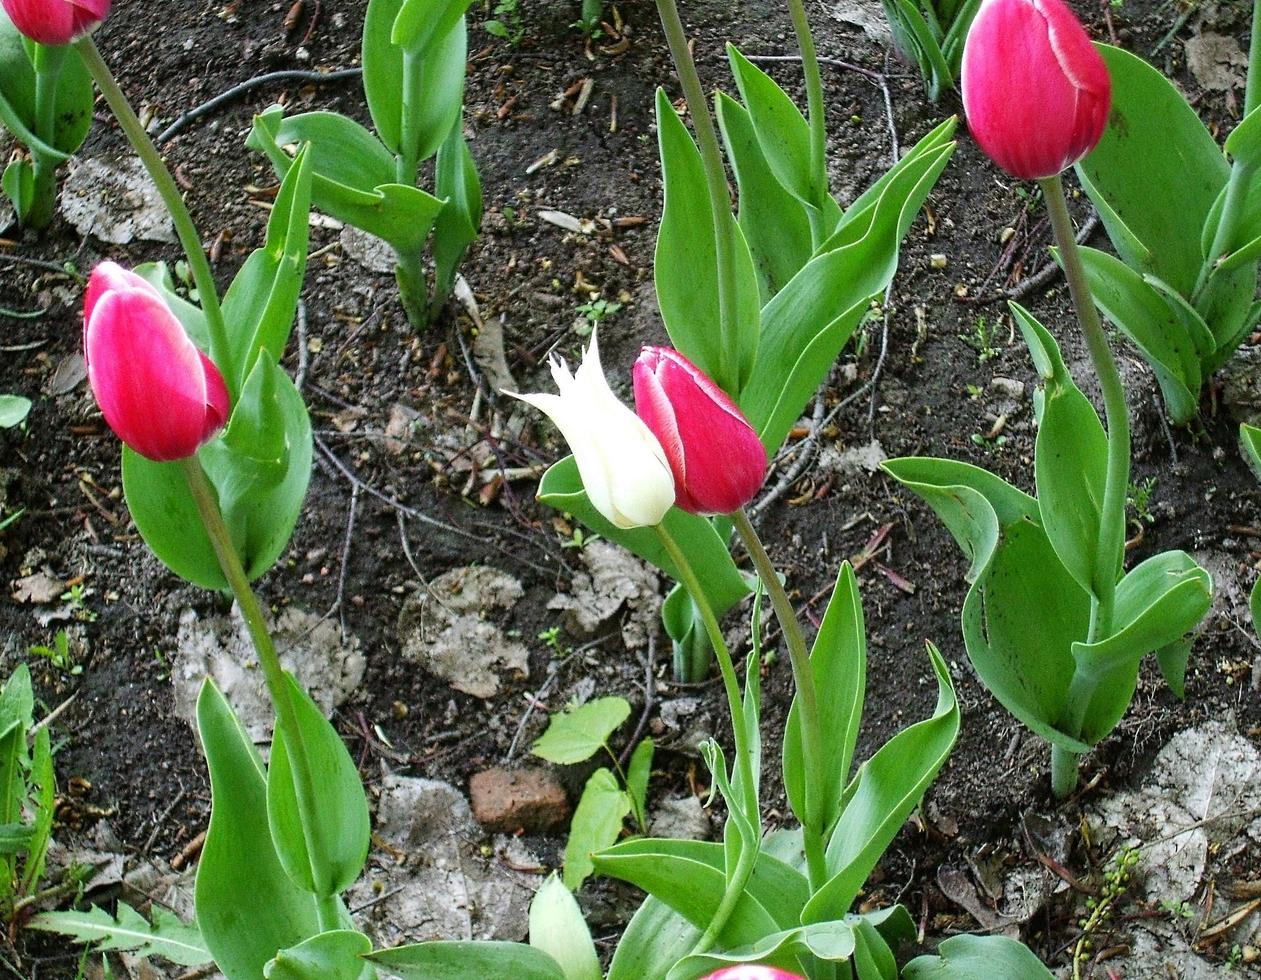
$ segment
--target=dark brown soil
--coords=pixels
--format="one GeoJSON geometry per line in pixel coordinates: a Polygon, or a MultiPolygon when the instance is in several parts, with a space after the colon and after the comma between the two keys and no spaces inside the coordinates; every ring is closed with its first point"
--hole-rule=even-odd
{"type": "MultiPolygon", "coordinates": [[[[367,490],[360,492],[349,537],[352,484],[321,455],[300,527],[283,559],[261,585],[267,601],[340,616],[369,654],[365,684],[336,718],[371,787],[383,767],[464,784],[477,769],[500,762],[552,654],[536,636],[555,622],[545,603],[566,584],[576,560],[528,481],[509,483],[486,505],[456,463],[449,439],[463,439],[478,390],[466,364],[467,318],[451,315],[419,337],[405,323],[389,276],[374,276],[339,251],[336,231],[314,229],[305,297],[310,358],[305,392],[321,441],[365,485],[456,529],[405,519],[411,553],[426,576],[484,561],[520,577],[527,593],[504,622],[532,646],[531,672],[488,703],[459,694],[400,659],[394,624],[417,575],[404,554],[397,511],[367,490]],[[405,453],[393,453],[381,438],[392,406],[417,410],[422,423],[405,453]]],[[[221,598],[184,586],[145,551],[122,502],[117,447],[83,385],[57,398],[45,394],[54,369],[79,348],[77,282],[24,259],[88,269],[98,260],[177,259],[172,248],[107,248],[58,222],[43,239],[14,235],[0,258],[0,308],[47,311],[37,319],[0,318],[0,389],[36,400],[26,429],[0,432],[0,465],[13,471],[8,503],[28,510],[1,538],[0,580],[18,579],[35,548],[65,581],[81,576],[87,592],[80,675],[69,676],[26,651],[52,637],[28,606],[0,597],[0,640],[4,671],[29,660],[47,709],[75,697],[59,719],[58,781],[89,783],[65,806],[66,836],[106,815],[125,847],[173,857],[206,826],[207,780],[191,732],[173,713],[167,661],[181,610],[222,608],[221,598]]],[[[553,347],[572,357],[583,340],[571,327],[591,289],[625,306],[600,326],[606,369],[625,380],[638,345],[665,339],[651,296],[651,259],[661,198],[651,97],[658,84],[678,95],[651,2],[622,4],[629,49],[613,55],[568,29],[576,3],[523,4],[526,35],[515,49],[473,27],[467,117],[487,199],[484,231],[464,270],[487,319],[503,317],[508,363],[527,391],[546,384],[540,360],[553,347]],[[576,236],[537,218],[546,207],[589,219],[644,218],[576,236]],[[588,76],[596,87],[581,115],[561,93],[588,76]]],[[[962,736],[916,827],[905,830],[881,868],[871,898],[904,901],[932,939],[976,925],[937,891],[934,868],[986,846],[1026,863],[1020,818],[1035,811],[1073,828],[1078,802],[1057,810],[1049,798],[1046,745],[1016,724],[974,680],[958,632],[965,563],[933,514],[880,474],[834,479],[810,469],[761,521],[769,547],[811,615],[820,615],[839,561],[857,556],[882,524],[894,525],[877,558],[860,570],[871,646],[863,754],[932,709],[934,693],[923,642],[933,640],[950,661],[964,709],[962,736]]],[[[893,297],[884,368],[873,391],[839,414],[825,441],[846,449],[878,438],[888,456],[927,454],[967,459],[1031,487],[1032,431],[1026,414],[1012,419],[1001,445],[986,447],[972,439],[993,429],[994,375],[1035,383],[1029,359],[998,301],[978,303],[1045,263],[1049,229],[1022,189],[999,175],[962,133],[958,151],[908,239],[893,297]],[[983,359],[968,341],[980,316],[993,328],[995,353],[983,359]],[[1016,228],[1018,269],[998,268],[1003,227],[1016,228]]],[[[354,65],[364,0],[307,0],[295,30],[285,31],[286,4],[119,3],[98,40],[134,103],[166,121],[236,83],[269,70],[354,65]]],[[[1125,351],[1136,430],[1136,479],[1154,478],[1152,517],[1131,560],[1171,547],[1206,555],[1250,583],[1261,498],[1236,449],[1234,424],[1207,402],[1199,425],[1165,434],[1150,373],[1125,351]]],[[[327,107],[367,120],[356,82],[263,89],[191,125],[165,146],[207,243],[224,238],[215,273],[224,284],[262,237],[266,216],[255,190],[275,185],[270,167],[243,147],[252,114],[282,96],[292,108],[327,107]]],[[[1256,640],[1217,606],[1193,655],[1184,704],[1147,671],[1127,720],[1086,762],[1086,799],[1127,783],[1171,733],[1198,720],[1232,714],[1254,740],[1261,729],[1261,696],[1246,683],[1256,640]]],[[[839,66],[826,69],[834,185],[849,200],[890,164],[890,123],[905,149],[959,104],[928,105],[916,78],[854,28],[829,20],[813,6],[820,52],[889,76],[890,116],[879,84],[839,66]]],[[[730,87],[721,44],[732,39],[749,55],[792,54],[786,14],[768,0],[683,2],[706,83],[730,87]]],[[[642,706],[643,663],[607,637],[564,669],[642,706]]],[[[1120,42],[1146,57],[1173,24],[1174,10],[1132,0],[1108,10],[1120,42]]],[[[523,442],[501,435],[496,446],[505,467],[546,463],[562,450],[546,426],[528,427],[523,442]]],[[[1064,289],[1055,282],[1025,300],[1063,339],[1071,365],[1081,360],[1064,289]]],[[[1063,964],[1075,927],[1066,905],[1038,920],[1026,940],[1050,963],[1063,964]]],[[[883,342],[879,321],[841,358],[858,376],[823,391],[829,406],[874,373],[883,342]]],[[[1230,128],[1233,108],[1220,93],[1197,93],[1174,40],[1154,60],[1193,92],[1204,118],[1230,128]]],[[[791,680],[783,660],[769,672],[764,693],[768,761],[775,758],[791,680]]],[[[21,951],[23,975],[62,976],[75,957],[45,940],[21,951]]],[[[700,761],[680,750],[659,754],[654,787],[682,789],[700,761]]],[[[122,155],[127,147],[113,122],[101,114],[83,155],[122,155]]],[[[477,423],[498,430],[513,408],[495,399],[479,404],[477,423]]],[[[1213,26],[1246,42],[1246,14],[1213,26]]],[[[1098,7],[1079,8],[1100,38],[1109,30],[1098,7]]],[[[764,799],[783,810],[774,762],[764,799]]],[[[657,665],[659,697],[672,695],[664,654],[657,665]]],[[[775,77],[796,87],[796,64],[773,65],[775,77]]],[[[1070,861],[1077,874],[1090,874],[1081,850],[1070,861]]],[[[721,716],[716,690],[707,710],[721,716]]]]}

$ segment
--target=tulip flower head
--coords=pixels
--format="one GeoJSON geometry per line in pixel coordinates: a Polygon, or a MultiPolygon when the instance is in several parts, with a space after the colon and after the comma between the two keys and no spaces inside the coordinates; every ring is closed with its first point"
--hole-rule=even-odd
{"type": "Polygon", "coordinates": [[[754,964],[743,964],[722,969],[708,975],[702,980],[803,980],[800,976],[777,968],[754,964]]]}
{"type": "Polygon", "coordinates": [[[968,128],[985,153],[1009,173],[1023,180],[1052,177],[1082,159],[1097,145],[1106,127],[1111,101],[1111,86],[1107,68],[1080,23],[1062,0],[984,0],[966,38],[960,79],[968,128]]]}
{"type": "Polygon", "coordinates": [[[91,274],[85,302],[84,348],[90,386],[108,424],[124,443],[150,460],[169,461],[190,457],[226,423],[229,413],[229,395],[219,370],[193,343],[156,288],[137,275],[110,261],[98,265],[91,274]]]}
{"type": "Polygon", "coordinates": [[[644,347],[633,369],[636,411],[663,446],[674,477],[678,507],[693,514],[730,514],[749,502],[764,483],[768,457],[760,439],[731,398],[710,378],[676,350],[659,347],[644,347]]]}
{"type": "Polygon", "coordinates": [[[566,363],[553,355],[550,368],[560,394],[544,393],[513,395],[546,413],[561,431],[575,458],[584,487],[591,504],[615,526],[623,529],[659,525],[676,498],[674,482],[663,449],[647,426],[610,389],[600,363],[597,339],[595,332],[576,372],[572,376],[566,363]]]}
{"type": "Polygon", "coordinates": [[[0,0],[5,11],[19,32],[38,43],[49,45],[65,45],[90,32],[104,20],[110,11],[111,0],[0,0]]]}

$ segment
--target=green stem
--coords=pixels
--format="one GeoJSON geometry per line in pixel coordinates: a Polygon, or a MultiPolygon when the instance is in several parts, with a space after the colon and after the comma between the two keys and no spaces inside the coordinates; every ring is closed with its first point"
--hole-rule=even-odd
{"type": "MultiPolygon", "coordinates": [[[[738,681],[729,650],[716,617],[706,598],[702,587],[686,555],[663,525],[657,525],[656,531],[684,586],[690,594],[699,612],[715,652],[723,682],[732,723],[736,765],[744,796],[743,805],[748,815],[760,829],[757,788],[754,778],[751,748],[738,681]]],[[[729,878],[723,898],[692,952],[702,953],[713,947],[740,899],[756,864],[758,846],[741,848],[736,868],[729,878]]]]}
{"type": "MultiPolygon", "coordinates": [[[[828,191],[828,179],[826,161],[826,115],[821,74],[817,54],[802,0],[788,0],[789,11],[801,56],[806,89],[810,135],[811,166],[815,208],[822,211],[828,191]]],[[[822,229],[825,236],[831,229],[822,229]]]]}
{"type": "Polygon", "coordinates": [[[422,255],[418,252],[407,253],[395,248],[395,276],[399,291],[399,298],[409,322],[413,328],[419,330],[428,324],[428,290],[422,255]]]}
{"type": "Polygon", "coordinates": [[[823,822],[818,791],[822,784],[823,768],[822,735],[814,676],[801,626],[772,561],[744,509],[731,514],[735,526],[769,595],[788,648],[793,673],[801,724],[802,750],[805,773],[805,813],[799,815],[803,829],[803,840],[812,890],[818,891],[827,880],[823,841],[823,822]]]}
{"type": "MultiPolygon", "coordinates": [[[[56,108],[59,85],[67,49],[64,45],[52,46],[37,44],[35,48],[35,131],[37,136],[50,146],[56,146],[56,108]]],[[[34,190],[32,207],[23,221],[29,227],[39,231],[50,223],[55,212],[57,192],[57,162],[32,149],[34,190]]]]}
{"type": "Polygon", "coordinates": [[[730,393],[739,391],[736,308],[735,245],[733,239],[730,194],[715,126],[687,40],[685,31],[674,0],[657,0],[657,6],[670,51],[693,122],[707,183],[716,244],[718,280],[720,355],[718,383],[730,393]]]}
{"type": "MultiPolygon", "coordinates": [[[[1123,384],[1092,297],[1070,219],[1060,175],[1040,180],[1070,292],[1103,396],[1108,439],[1105,485],[1101,514],[1095,579],[1097,606],[1093,609],[1088,643],[1112,634],[1116,584],[1123,570],[1125,529],[1125,502],[1131,462],[1131,437],[1123,384]]],[[[1065,760],[1059,760],[1060,782],[1055,794],[1062,799],[1076,784],[1076,754],[1062,749],[1062,754],[1074,756],[1071,775],[1065,760]]],[[[1085,710],[1085,704],[1069,704],[1069,711],[1076,715],[1085,710]]],[[[1081,718],[1077,716],[1072,735],[1080,735],[1081,718]]]]}
{"type": "MultiPolygon", "coordinates": [[[[289,685],[267,626],[263,611],[250,584],[219,508],[216,492],[197,457],[193,456],[180,461],[188,486],[224,575],[235,598],[258,656],[279,726],[292,735],[284,744],[290,755],[296,790],[301,806],[310,813],[318,806],[318,797],[289,685]]],[[[309,851],[317,842],[308,842],[309,851]]]]}
{"type": "Polygon", "coordinates": [[[422,60],[413,52],[404,50],[400,136],[400,151],[396,158],[396,182],[410,187],[415,185],[419,170],[418,149],[418,120],[419,76],[422,66],[422,60]]]}
{"type": "Polygon", "coordinates": [[[1256,107],[1261,96],[1261,0],[1254,0],[1249,55],[1249,66],[1246,85],[1244,111],[1245,117],[1256,107]]]}
{"type": "Polygon", "coordinates": [[[1066,799],[1075,789],[1078,782],[1078,767],[1079,753],[1073,751],[1052,743],[1051,750],[1051,781],[1053,794],[1056,799],[1066,799]]]}
{"type": "Polygon", "coordinates": [[[91,36],[87,35],[74,42],[75,47],[129,141],[152,179],[171,218],[189,264],[207,323],[211,358],[222,372],[234,401],[238,391],[238,380],[214,278],[199,236],[176,183],[101,55],[91,36]]]}

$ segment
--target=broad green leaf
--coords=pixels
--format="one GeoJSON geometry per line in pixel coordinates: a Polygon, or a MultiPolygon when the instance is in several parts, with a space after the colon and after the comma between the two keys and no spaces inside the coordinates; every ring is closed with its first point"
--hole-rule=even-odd
{"type": "Polygon", "coordinates": [[[117,906],[117,917],[94,905],[88,912],[67,911],[40,913],[28,923],[28,928],[62,934],[81,944],[94,944],[94,952],[115,951],[129,951],[139,957],[158,956],[181,966],[194,967],[210,963],[211,956],[196,925],[183,923],[173,914],[154,902],[151,923],[132,907],[120,901],[117,906]]]}
{"type": "Polygon", "coordinates": [[[615,950],[606,980],[658,980],[665,977],[669,970],[695,947],[702,931],[663,902],[649,895],[632,917],[615,950]]]}
{"type": "Polygon", "coordinates": [[[631,796],[635,812],[642,816],[646,811],[647,792],[654,753],[654,743],[652,737],[645,737],[636,746],[629,760],[626,777],[627,791],[631,796]]]}
{"type": "Polygon", "coordinates": [[[858,980],[897,980],[898,973],[896,961],[892,951],[874,926],[865,921],[860,920],[855,925],[854,936],[855,940],[854,965],[858,980]]]}
{"type": "MultiPolygon", "coordinates": [[[[709,520],[672,507],[663,522],[667,530],[691,560],[716,616],[721,616],[749,593],[749,587],[737,568],[724,540],[709,520]]],[[[606,520],[591,506],[582,487],[575,460],[570,455],[552,465],[541,480],[538,492],[539,500],[560,511],[569,513],[600,535],[621,545],[677,580],[679,575],[667,555],[656,532],[652,528],[619,529],[606,520]]]]}
{"type": "Polygon", "coordinates": [[[52,134],[38,134],[36,105],[36,74],[32,54],[40,49],[20,34],[4,11],[0,8],[0,123],[34,154],[39,154],[54,164],[64,162],[81,143],[90,124],[93,95],[89,79],[84,110],[83,77],[86,73],[77,56],[63,58],[56,110],[59,117],[52,134]]]}
{"type": "Polygon", "coordinates": [[[18,888],[19,894],[34,894],[43,876],[48,851],[51,844],[53,826],[56,813],[56,785],[49,729],[46,725],[39,729],[34,742],[29,776],[30,790],[29,806],[34,815],[29,827],[29,835],[25,849],[26,855],[18,888]]]}
{"type": "Polygon", "coordinates": [[[198,730],[210,773],[212,811],[196,879],[196,917],[206,945],[219,969],[228,977],[261,977],[265,966],[276,954],[322,932],[314,895],[297,887],[280,864],[268,827],[265,770],[255,747],[220,692],[209,679],[203,683],[197,706],[198,730]]]}
{"type": "Polygon", "coordinates": [[[1008,980],[1051,980],[1053,975],[1026,946],[1016,940],[1001,936],[958,935],[945,940],[939,946],[937,955],[920,956],[908,963],[902,974],[904,980],[993,980],[998,977],[1008,980]]]}
{"type": "Polygon", "coordinates": [[[1187,422],[1197,411],[1201,377],[1196,340],[1188,330],[1180,314],[1164,293],[1153,286],[1131,267],[1109,254],[1084,246],[1080,251],[1088,280],[1096,305],[1140,350],[1156,374],[1171,418],[1177,422],[1187,422]]]}
{"type": "Polygon", "coordinates": [[[0,178],[0,187],[11,202],[19,221],[25,223],[30,212],[35,206],[35,188],[33,167],[27,160],[18,158],[9,162],[0,178]]]}
{"type": "Polygon", "coordinates": [[[1039,352],[1038,360],[1053,367],[1049,374],[1043,373],[1045,384],[1035,448],[1035,476],[1041,524],[1058,558],[1080,586],[1098,596],[1114,586],[1122,555],[1118,553],[1099,567],[1099,545],[1103,515],[1103,500],[1107,475],[1108,438],[1091,402],[1076,386],[1064,365],[1057,345],[1050,333],[1024,310],[1012,306],[1029,349],[1039,352]]]}
{"type": "Polygon", "coordinates": [[[1172,550],[1148,559],[1128,573],[1117,586],[1113,635],[1092,644],[1074,642],[1072,649],[1079,673],[1095,682],[1089,705],[1083,712],[1082,740],[1094,744],[1111,732],[1127,710],[1136,686],[1140,659],[1145,655],[1177,643],[1203,620],[1212,602],[1212,577],[1183,552],[1172,550]]]}
{"type": "Polygon", "coordinates": [[[392,44],[412,53],[423,54],[428,46],[451,31],[470,5],[473,0],[403,0],[391,29],[390,38],[392,44]]]}
{"type": "Polygon", "coordinates": [[[737,355],[728,366],[732,374],[725,377],[719,299],[718,251],[709,191],[699,151],[664,91],[659,88],[656,103],[659,145],[663,176],[664,201],[654,260],[656,286],[662,318],[674,346],[730,393],[738,392],[748,378],[759,344],[760,297],[758,279],[748,247],[734,217],[727,210],[728,202],[722,201],[723,220],[728,221],[735,250],[733,265],[736,281],[734,336],[730,340],[737,355]]]}
{"type": "Polygon", "coordinates": [[[464,136],[462,119],[457,117],[450,134],[438,151],[435,167],[435,194],[446,201],[434,224],[431,248],[435,269],[434,305],[441,305],[452,290],[459,267],[469,246],[477,238],[482,216],[482,190],[476,166],[464,136]]]}
{"type": "Polygon", "coordinates": [[[1217,195],[1229,176],[1226,160],[1197,115],[1171,81],[1141,59],[1118,48],[1098,44],[1112,81],[1112,107],[1108,126],[1097,148],[1075,168],[1087,193],[1094,203],[1119,257],[1133,269],[1154,273],[1186,297],[1194,288],[1202,262],[1200,232],[1217,195]]]}
{"type": "Polygon", "coordinates": [[[325,899],[339,894],[355,881],[365,864],[370,843],[370,817],[366,796],[354,761],[340,736],[325,715],[289,673],[285,675],[297,727],[290,727],[285,713],[278,716],[268,769],[266,797],[268,822],[280,862],[295,884],[325,899]],[[294,768],[304,756],[308,768],[305,774],[294,768]]]}
{"type": "Polygon", "coordinates": [[[298,945],[280,952],[264,969],[263,974],[266,980],[359,980],[366,965],[363,957],[372,951],[372,942],[365,934],[351,930],[335,930],[322,933],[298,945]]]}
{"type": "Polygon", "coordinates": [[[471,977],[491,978],[510,977],[514,980],[568,980],[558,964],[544,952],[526,944],[498,941],[431,941],[372,952],[367,958],[391,974],[410,980],[467,980],[471,977]]]}
{"type": "Polygon", "coordinates": [[[1216,347],[1215,352],[1202,361],[1202,374],[1205,379],[1225,363],[1256,325],[1261,308],[1255,304],[1258,269],[1255,260],[1239,264],[1228,260],[1213,271],[1196,307],[1212,334],[1216,347]]]}
{"type": "Polygon", "coordinates": [[[31,845],[34,832],[33,825],[28,823],[11,823],[0,825],[0,855],[7,857],[27,852],[31,845]]]}
{"type": "Polygon", "coordinates": [[[742,964],[762,964],[785,970],[802,970],[802,961],[809,962],[811,958],[833,963],[848,962],[855,952],[856,926],[862,921],[856,917],[798,926],[763,937],[756,942],[730,950],[714,950],[689,956],[680,961],[668,974],[669,980],[694,980],[726,967],[742,964]]]}
{"type": "Polygon", "coordinates": [[[631,707],[624,698],[614,696],[595,699],[585,704],[561,711],[551,716],[547,730],[531,746],[531,753],[558,765],[570,765],[586,760],[606,746],[608,739],[629,716],[631,707]]]}
{"type": "Polygon", "coordinates": [[[733,45],[727,44],[727,52],[733,75],[764,158],[778,182],[803,204],[821,210],[826,193],[826,174],[815,174],[812,168],[809,124],[796,105],[772,78],[745,58],[733,45]]]}
{"type": "Polygon", "coordinates": [[[234,362],[241,370],[233,389],[238,392],[253,370],[259,351],[266,348],[272,361],[279,363],[283,357],[296,312],[305,271],[309,236],[309,217],[312,173],[310,144],[305,144],[284,177],[268,223],[265,245],[251,254],[234,279],[223,300],[223,316],[232,333],[234,362]]]}
{"type": "Polygon", "coordinates": [[[0,428],[12,428],[22,423],[27,418],[33,403],[25,397],[14,395],[0,395],[0,428]]]}
{"type": "Polygon", "coordinates": [[[1184,637],[1155,651],[1158,665],[1162,675],[1174,695],[1180,700],[1185,700],[1185,678],[1191,649],[1194,642],[1194,637],[1184,637]]]}
{"type": "Polygon", "coordinates": [[[72,54],[66,57],[62,63],[57,84],[56,109],[56,119],[52,142],[59,152],[74,154],[82,145],[92,125],[92,112],[95,101],[95,92],[91,76],[81,58],[72,54]]]}
{"type": "Polygon", "coordinates": [[[959,731],[960,713],[948,670],[938,651],[930,643],[928,651],[938,684],[938,699],[934,715],[899,732],[860,767],[847,794],[844,809],[831,834],[825,855],[830,878],[810,899],[802,913],[801,922],[820,922],[844,917],[870,873],[947,759],[959,731]]]}
{"type": "Polygon", "coordinates": [[[900,160],[855,199],[845,211],[838,232],[847,225],[868,221],[868,216],[883,195],[890,184],[901,180],[904,172],[909,168],[915,168],[921,165],[924,157],[935,156],[939,150],[950,144],[958,124],[958,117],[952,116],[940,123],[903,154],[900,160]]]}
{"type": "MultiPolygon", "coordinates": [[[[153,462],[124,446],[122,452],[122,469],[124,496],[133,521],[145,543],[159,560],[178,576],[200,587],[212,590],[227,590],[228,584],[190,493],[180,464],[176,462],[153,462]]],[[[202,447],[203,461],[208,447],[202,447]]]]}
{"type": "Polygon", "coordinates": [[[20,663],[13,671],[0,694],[0,729],[6,730],[16,722],[25,732],[33,726],[35,701],[29,669],[25,663],[20,663]]]}
{"type": "Polygon", "coordinates": [[[612,772],[606,768],[599,768],[588,779],[571,821],[569,836],[565,848],[563,878],[565,886],[575,891],[594,870],[592,854],[613,844],[620,835],[625,818],[632,812],[631,799],[621,788],[612,772]]]}
{"type": "Polygon", "coordinates": [[[554,873],[544,883],[532,900],[529,911],[529,944],[549,955],[559,966],[566,980],[602,980],[602,970],[589,929],[575,898],[554,873]]]}
{"type": "Polygon", "coordinates": [[[323,180],[370,195],[377,186],[392,183],[395,178],[394,160],[387,148],[367,129],[348,117],[328,111],[316,111],[285,117],[279,106],[272,106],[257,118],[275,122],[275,128],[269,134],[273,142],[283,148],[293,144],[296,149],[307,143],[313,173],[323,180]]]}
{"type": "Polygon", "coordinates": [[[1245,460],[1251,467],[1259,480],[1261,480],[1261,428],[1243,422],[1240,427],[1240,441],[1244,452],[1245,460]]]}
{"type": "Polygon", "coordinates": [[[747,109],[720,91],[716,97],[716,116],[738,186],[738,221],[747,242],[759,279],[763,304],[788,283],[812,256],[812,245],[810,221],[804,205],[785,189],[772,172],[758,142],[747,109]]]}
{"type": "MultiPolygon", "coordinates": [[[[823,757],[820,761],[822,780],[812,791],[819,802],[820,829],[829,830],[841,815],[843,794],[849,778],[863,709],[866,669],[866,644],[863,611],[856,578],[849,563],[844,561],[809,658],[817,697],[820,728],[824,734],[823,757]]],[[[794,696],[784,732],[783,761],[785,787],[792,809],[800,818],[804,813],[806,791],[799,696],[794,696]]]]}

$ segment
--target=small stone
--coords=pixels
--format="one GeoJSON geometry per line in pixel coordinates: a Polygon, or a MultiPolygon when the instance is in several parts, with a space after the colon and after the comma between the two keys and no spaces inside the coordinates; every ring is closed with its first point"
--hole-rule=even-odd
{"type": "Polygon", "coordinates": [[[523,830],[529,833],[545,832],[563,825],[570,817],[570,807],[564,790],[548,770],[533,768],[512,770],[494,768],[475,773],[470,779],[469,792],[474,818],[488,830],[510,833],[523,830]]]}
{"type": "Polygon", "coordinates": [[[994,376],[990,383],[990,388],[998,393],[1018,402],[1023,400],[1025,396],[1025,384],[1017,380],[1000,376],[994,376]]]}
{"type": "Polygon", "coordinates": [[[931,268],[938,270],[942,270],[946,268],[948,263],[947,256],[941,253],[933,253],[929,258],[931,268]]]}
{"type": "Polygon", "coordinates": [[[709,839],[712,829],[709,817],[697,797],[689,795],[684,797],[665,800],[655,809],[650,818],[649,832],[652,837],[680,839],[703,840],[709,839]]]}

